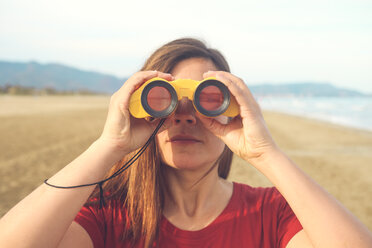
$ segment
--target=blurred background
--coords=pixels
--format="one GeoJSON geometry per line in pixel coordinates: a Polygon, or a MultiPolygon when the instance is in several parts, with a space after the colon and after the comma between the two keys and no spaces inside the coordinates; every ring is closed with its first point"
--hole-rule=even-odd
{"type": "MultiPolygon", "coordinates": [[[[265,118],[276,141],[305,171],[346,206],[372,230],[372,205],[369,200],[372,193],[372,73],[372,2],[365,0],[325,0],[303,1],[296,0],[240,1],[126,1],[110,0],[106,1],[86,0],[75,1],[17,0],[1,0],[0,8],[0,216],[41,183],[85,150],[100,134],[106,117],[109,98],[133,73],[139,70],[146,59],[156,48],[171,40],[183,37],[193,37],[205,41],[208,46],[219,49],[229,61],[232,73],[243,79],[250,88],[264,111],[265,118]]],[[[257,186],[271,186],[269,182],[248,164],[236,157],[230,179],[257,186]]]]}

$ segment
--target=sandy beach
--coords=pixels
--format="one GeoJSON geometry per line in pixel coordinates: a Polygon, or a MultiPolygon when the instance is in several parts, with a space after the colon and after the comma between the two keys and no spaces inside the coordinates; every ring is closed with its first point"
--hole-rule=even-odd
{"type": "MultiPolygon", "coordinates": [[[[41,183],[81,153],[100,135],[106,116],[109,97],[105,96],[66,96],[20,97],[0,96],[0,216],[6,213],[9,209],[41,183]]],[[[316,120],[272,112],[264,112],[264,117],[273,136],[278,145],[308,174],[336,198],[372,230],[372,203],[370,199],[372,192],[372,132],[344,127],[316,120]]],[[[229,179],[255,186],[271,186],[270,182],[251,166],[235,156],[229,179]]]]}

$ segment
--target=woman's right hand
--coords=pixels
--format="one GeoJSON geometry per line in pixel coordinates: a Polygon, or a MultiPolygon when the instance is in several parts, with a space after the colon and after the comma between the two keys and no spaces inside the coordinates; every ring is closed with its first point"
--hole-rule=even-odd
{"type": "Polygon", "coordinates": [[[102,134],[99,139],[104,145],[114,149],[117,152],[122,153],[123,156],[141,147],[151,135],[160,120],[150,122],[143,119],[134,118],[129,111],[129,103],[132,93],[148,80],[155,77],[159,77],[169,81],[173,80],[173,75],[156,71],[140,71],[131,76],[118,91],[113,94],[110,100],[108,115],[102,134]]]}

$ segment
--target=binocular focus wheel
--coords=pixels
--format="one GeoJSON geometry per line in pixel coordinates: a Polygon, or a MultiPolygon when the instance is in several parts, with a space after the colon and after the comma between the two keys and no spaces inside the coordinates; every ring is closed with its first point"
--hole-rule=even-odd
{"type": "Polygon", "coordinates": [[[209,80],[202,82],[195,91],[194,96],[194,104],[197,110],[202,114],[209,117],[214,117],[218,116],[222,114],[226,111],[229,106],[230,102],[230,94],[228,88],[222,83],[216,80],[209,80]],[[205,103],[202,103],[201,98],[202,93],[207,87],[211,87],[211,90],[217,90],[218,92],[217,94],[220,98],[222,93],[222,96],[221,103],[218,103],[217,108],[213,107],[213,103],[210,110],[205,108],[205,103]]]}
{"type": "Polygon", "coordinates": [[[145,86],[145,87],[142,92],[141,97],[141,103],[145,111],[151,116],[157,118],[163,118],[171,114],[175,109],[178,103],[178,99],[177,94],[174,88],[167,82],[162,81],[158,80],[159,81],[154,81],[145,86]],[[148,100],[148,98],[150,91],[155,87],[160,87],[165,89],[169,94],[166,100],[169,101],[169,105],[163,109],[162,109],[158,111],[154,109],[151,105],[148,100]]]}

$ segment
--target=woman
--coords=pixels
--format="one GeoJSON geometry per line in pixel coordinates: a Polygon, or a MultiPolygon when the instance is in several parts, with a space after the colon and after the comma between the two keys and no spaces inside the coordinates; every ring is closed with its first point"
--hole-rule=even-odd
{"type": "Polygon", "coordinates": [[[9,211],[0,221],[0,247],[308,247],[372,247],[371,233],[332,197],[306,175],[276,146],[267,129],[259,107],[247,87],[241,79],[229,73],[229,67],[221,54],[195,39],[179,39],[162,46],[148,59],[141,71],[134,74],[111,98],[107,120],[101,136],[82,154],[50,179],[49,183],[56,185],[77,185],[98,181],[111,175],[143,145],[153,132],[160,120],[133,119],[128,110],[130,95],[144,82],[157,76],[169,81],[182,78],[198,80],[213,76],[225,84],[240,106],[240,115],[230,120],[224,116],[206,118],[197,113],[188,99],[182,99],[174,113],[168,117],[147,150],[126,172],[104,184],[106,204],[101,209],[97,200],[98,190],[94,192],[94,186],[71,189],[59,189],[43,184],[9,211]],[[233,152],[257,168],[274,184],[275,188],[252,188],[246,185],[232,183],[226,180],[230,167],[233,152]]]}

